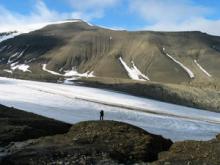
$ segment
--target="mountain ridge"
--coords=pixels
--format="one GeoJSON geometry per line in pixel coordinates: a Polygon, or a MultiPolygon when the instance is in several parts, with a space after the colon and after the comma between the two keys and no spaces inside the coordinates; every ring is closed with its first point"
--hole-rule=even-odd
{"type": "MultiPolygon", "coordinates": [[[[190,68],[192,73],[196,71],[196,79],[208,79],[202,72],[201,68],[197,67],[193,60],[196,60],[199,65],[206,70],[210,70],[211,74],[218,78],[219,71],[210,65],[217,67],[219,61],[218,48],[215,43],[220,44],[220,38],[211,36],[200,32],[152,32],[148,31],[144,32],[113,31],[94,26],[82,21],[71,22],[49,25],[39,30],[17,36],[17,37],[1,42],[0,45],[1,50],[0,55],[8,59],[14,55],[19,50],[21,55],[21,50],[25,51],[24,56],[20,59],[19,63],[24,63],[27,57],[33,58],[37,58],[47,64],[50,69],[58,72],[61,68],[71,71],[72,67],[78,68],[78,72],[83,73],[93,69],[98,77],[130,78],[128,71],[121,65],[119,58],[122,58],[131,70],[133,63],[137,65],[136,68],[145,75],[154,81],[173,83],[186,82],[192,81],[193,76],[188,77],[187,73],[181,65],[181,64],[187,66],[184,68],[190,68]],[[207,56],[203,55],[208,52],[216,60],[212,60],[211,65],[206,64],[207,56]],[[7,44],[15,46],[14,50],[10,47],[8,51],[2,48],[7,44]],[[168,54],[172,57],[171,58],[163,56],[168,54]],[[101,69],[105,65],[105,69],[101,69]],[[169,79],[165,79],[168,75],[169,79]],[[183,46],[182,50],[179,48],[183,46]],[[146,75],[151,74],[150,77],[146,75]],[[186,50],[188,47],[190,50],[186,50]]],[[[6,60],[1,62],[1,64],[6,63],[6,60]]]]}
{"type": "MultiPolygon", "coordinates": [[[[121,30],[118,31],[95,26],[81,20],[69,20],[66,22],[58,22],[60,23],[45,26],[37,30],[22,34],[10,39],[0,42],[0,75],[8,77],[21,78],[34,80],[71,83],[75,80],[84,78],[88,79],[109,79],[110,82],[119,81],[128,83],[133,80],[137,83],[145,83],[173,84],[175,87],[169,90],[173,90],[178,86],[181,90],[184,85],[186,89],[190,86],[198,88],[197,92],[184,89],[183,96],[186,92],[193,97],[189,105],[195,106],[198,95],[204,96],[203,88],[214,91],[213,97],[219,93],[220,67],[220,37],[206,34],[198,31],[188,32],[169,32],[139,31],[133,32],[121,30]]],[[[220,104],[215,99],[215,109],[219,110],[220,104]]],[[[205,108],[211,106],[201,106],[205,108]]]]}

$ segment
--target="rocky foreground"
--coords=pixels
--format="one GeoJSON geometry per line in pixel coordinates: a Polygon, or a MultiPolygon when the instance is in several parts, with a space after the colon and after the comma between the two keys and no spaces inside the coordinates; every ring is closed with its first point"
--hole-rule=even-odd
{"type": "Polygon", "coordinates": [[[131,125],[119,122],[111,121],[88,121],[79,123],[72,126],[68,124],[66,124],[11,108],[1,106],[0,109],[0,151],[0,164],[65,164],[134,164],[165,165],[191,165],[195,164],[218,165],[220,164],[220,135],[215,139],[206,142],[188,141],[173,143],[169,139],[165,139],[160,136],[151,134],[141,129],[131,125]]]}

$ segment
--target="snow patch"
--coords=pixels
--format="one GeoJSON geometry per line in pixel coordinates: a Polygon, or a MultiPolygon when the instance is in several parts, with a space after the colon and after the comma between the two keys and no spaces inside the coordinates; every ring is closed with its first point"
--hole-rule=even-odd
{"type": "Polygon", "coordinates": [[[0,52],[3,52],[7,47],[8,46],[4,46],[0,48],[0,52]]]}
{"type": "Polygon", "coordinates": [[[0,37],[0,43],[4,41],[15,37],[21,34],[20,32],[15,32],[13,33],[1,36],[0,37]]]}
{"type": "Polygon", "coordinates": [[[10,56],[8,60],[7,64],[9,64],[13,62],[12,59],[13,58],[17,56],[18,54],[18,52],[16,52],[16,53],[10,56]]]}
{"type": "MultiPolygon", "coordinates": [[[[57,21],[51,22],[45,22],[33,24],[25,25],[21,25],[12,27],[9,29],[6,30],[9,31],[7,30],[14,31],[19,31],[17,32],[21,34],[24,33],[28,33],[33,31],[38,30],[45,27],[49,25],[53,25],[67,23],[82,22],[81,20],[75,19],[76,20],[72,19],[74,20],[57,21]]],[[[4,32],[3,30],[1,31],[0,32],[4,32]]]]}
{"type": "MultiPolygon", "coordinates": [[[[63,71],[66,73],[62,74],[61,74],[57,72],[50,70],[49,70],[46,68],[47,64],[43,64],[43,65],[42,69],[47,72],[52,74],[55,75],[66,77],[73,77],[73,79],[79,77],[88,77],[86,78],[91,77],[95,77],[94,73],[95,72],[91,71],[92,72],[88,71],[84,73],[81,73],[77,72],[77,71],[74,66],[72,69],[72,70],[63,71]]],[[[68,80],[70,80],[69,78],[68,80]]]]}
{"type": "Polygon", "coordinates": [[[176,63],[185,70],[191,79],[195,78],[195,75],[194,74],[190,69],[180,62],[167,53],[165,52],[165,48],[163,48],[163,52],[173,61],[176,63]]]}
{"type": "Polygon", "coordinates": [[[73,85],[71,86],[60,84],[38,82],[12,79],[0,77],[0,103],[5,105],[10,106],[34,113],[52,118],[69,123],[75,123],[88,120],[98,120],[100,108],[105,111],[105,120],[113,120],[125,122],[138,126],[154,134],[162,135],[166,138],[170,138],[175,141],[190,140],[206,140],[214,138],[220,131],[220,114],[199,109],[191,108],[149,99],[129,95],[117,92],[94,88],[73,85]]]}
{"type": "Polygon", "coordinates": [[[63,71],[65,72],[64,76],[67,77],[72,77],[70,78],[66,78],[65,77],[64,84],[73,84],[75,83],[72,81],[77,80],[81,77],[85,77],[87,78],[91,77],[95,77],[94,72],[95,71],[89,72],[91,71],[88,71],[84,73],[78,73],[74,67],[73,68],[73,69],[69,71],[63,71]]]}
{"type": "MultiPolygon", "coordinates": [[[[41,29],[49,25],[53,25],[67,23],[82,22],[81,20],[67,20],[65,21],[49,22],[39,23],[35,24],[25,25],[23,27],[23,25],[12,27],[10,28],[12,29],[8,29],[6,30],[17,31],[13,33],[12,33],[8,35],[0,36],[0,42],[13,38],[17,36],[25,33],[29,33],[33,31],[41,29]]],[[[0,31],[0,33],[2,32],[6,32],[4,31],[0,31]]]]}
{"type": "Polygon", "coordinates": [[[4,71],[11,74],[13,73],[13,71],[8,69],[4,69],[3,71],[4,71]]]}
{"type": "Polygon", "coordinates": [[[47,64],[43,64],[42,67],[43,70],[49,73],[54,75],[63,76],[63,75],[54,71],[50,70],[49,70],[46,68],[47,64]]]}
{"type": "Polygon", "coordinates": [[[26,65],[28,63],[34,62],[33,61],[37,58],[31,58],[33,59],[25,60],[26,65]]]}
{"type": "Polygon", "coordinates": [[[14,62],[20,58],[24,53],[26,50],[27,49],[23,50],[23,51],[19,53],[20,52],[17,52],[9,57],[7,64],[13,63],[14,62]]]}
{"type": "Polygon", "coordinates": [[[94,25],[88,22],[84,21],[86,23],[90,26],[94,26],[94,25]]]}
{"type": "Polygon", "coordinates": [[[194,63],[198,66],[201,71],[205,73],[208,77],[212,77],[212,75],[207,72],[197,61],[198,60],[194,60],[194,63]]]}
{"type": "Polygon", "coordinates": [[[125,63],[121,57],[119,57],[119,59],[121,63],[127,72],[129,77],[134,80],[144,81],[149,80],[150,80],[147,76],[142,73],[135,65],[133,61],[131,61],[132,65],[131,69],[126,63],[125,63]]]}
{"type": "Polygon", "coordinates": [[[73,69],[68,71],[63,71],[65,72],[64,76],[67,77],[95,77],[94,74],[93,70],[92,72],[88,71],[84,73],[78,73],[76,70],[76,68],[75,70],[73,66],[73,69]]]}
{"type": "Polygon", "coordinates": [[[133,61],[131,61],[131,62],[136,73],[140,76],[147,80],[150,80],[149,77],[148,77],[141,72],[135,65],[133,61]]]}
{"type": "Polygon", "coordinates": [[[119,27],[109,27],[101,25],[98,25],[98,27],[109,30],[114,31],[128,31],[126,29],[119,27]]]}
{"type": "Polygon", "coordinates": [[[11,70],[13,70],[13,71],[17,69],[22,71],[25,72],[31,72],[28,68],[31,66],[24,64],[18,64],[17,66],[17,63],[15,63],[11,65],[11,70]]]}

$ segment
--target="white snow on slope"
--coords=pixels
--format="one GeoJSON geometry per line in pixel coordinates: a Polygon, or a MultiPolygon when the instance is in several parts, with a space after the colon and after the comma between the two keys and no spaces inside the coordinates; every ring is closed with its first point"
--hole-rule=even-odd
{"type": "Polygon", "coordinates": [[[43,64],[42,66],[42,70],[43,70],[49,73],[54,75],[63,76],[63,75],[54,71],[50,70],[49,70],[46,68],[47,64],[43,64]]]}
{"type": "Polygon", "coordinates": [[[109,30],[114,31],[128,31],[126,29],[119,27],[109,27],[101,25],[98,25],[98,27],[109,30]]]}
{"type": "Polygon", "coordinates": [[[133,61],[131,61],[132,64],[135,72],[140,76],[144,78],[146,80],[150,80],[147,76],[142,73],[135,65],[133,61]]]}
{"type": "Polygon", "coordinates": [[[208,77],[212,77],[212,75],[207,72],[197,61],[198,60],[194,60],[195,63],[203,73],[205,73],[208,77]]]}
{"type": "Polygon", "coordinates": [[[33,61],[37,59],[35,58],[31,58],[33,59],[25,60],[26,65],[28,63],[34,62],[33,61]]]}
{"type": "Polygon", "coordinates": [[[28,68],[31,66],[24,64],[19,64],[15,63],[13,64],[15,65],[11,64],[11,70],[13,70],[13,71],[17,69],[22,71],[25,72],[31,72],[28,68]]]}
{"type": "Polygon", "coordinates": [[[68,77],[72,77],[70,78],[65,78],[64,82],[62,83],[67,84],[71,85],[69,84],[74,84],[74,82],[72,81],[77,80],[81,77],[85,77],[87,78],[91,77],[95,77],[94,72],[95,71],[89,72],[91,71],[88,71],[84,73],[79,73],[75,70],[70,70],[72,71],[65,71],[65,72],[64,76],[68,77]]]}
{"type": "Polygon", "coordinates": [[[64,76],[67,77],[95,77],[94,74],[93,70],[92,72],[88,71],[84,73],[81,73],[77,72],[77,70],[73,68],[74,69],[67,71],[63,71],[65,72],[64,76]]]}
{"type": "Polygon", "coordinates": [[[56,119],[62,121],[70,123],[74,123],[87,120],[98,120],[100,108],[105,110],[105,119],[121,121],[133,124],[155,134],[159,134],[176,141],[185,140],[206,140],[216,137],[214,136],[220,132],[220,114],[176,105],[128,95],[116,92],[105,90],[86,87],[39,82],[19,80],[4,78],[0,78],[0,104],[11,106],[31,112],[56,119]],[[152,112],[158,113],[154,115],[152,112]]]}
{"type": "Polygon", "coordinates": [[[65,82],[69,81],[74,80],[80,77],[88,77],[86,78],[91,77],[95,77],[94,72],[92,71],[90,71],[92,72],[88,71],[84,73],[80,73],[76,71],[77,70],[73,68],[72,70],[65,71],[64,70],[65,74],[61,74],[57,72],[50,70],[49,70],[46,68],[47,64],[43,64],[42,70],[43,69],[45,71],[54,75],[62,76],[67,77],[73,77],[71,78],[67,78],[65,82]]]}
{"type": "MultiPolygon", "coordinates": [[[[8,31],[18,31],[20,33],[28,33],[32,31],[38,30],[45,27],[49,25],[53,25],[67,23],[81,22],[81,20],[74,19],[72,20],[59,21],[49,22],[45,22],[33,24],[25,25],[14,26],[9,29],[8,27],[7,30],[8,31]]],[[[2,28],[2,30],[0,32],[5,32],[2,28]]]]}
{"type": "Polygon", "coordinates": [[[3,71],[4,71],[11,74],[13,73],[13,71],[8,69],[4,69],[3,71]]]}
{"type": "Polygon", "coordinates": [[[0,48],[0,52],[1,52],[7,48],[7,46],[4,46],[0,48]]]}
{"type": "MultiPolygon", "coordinates": [[[[65,20],[67,21],[62,21],[50,22],[46,22],[34,24],[19,26],[15,26],[10,28],[11,29],[7,29],[7,31],[16,31],[16,33],[13,33],[9,35],[7,35],[0,37],[0,42],[7,40],[11,38],[13,38],[19,35],[24,33],[28,33],[33,31],[41,29],[49,25],[53,25],[67,23],[81,22],[81,20],[65,20]]],[[[0,33],[2,32],[6,32],[4,31],[0,31],[0,33]]]]}
{"type": "Polygon", "coordinates": [[[165,48],[163,48],[164,53],[173,61],[183,68],[187,73],[188,74],[190,78],[195,78],[195,75],[194,74],[190,69],[180,62],[167,53],[165,52],[165,48]]]}
{"type": "Polygon", "coordinates": [[[15,53],[9,57],[7,64],[9,64],[13,62],[11,59],[15,57],[20,53],[17,52],[15,53]]]}
{"type": "Polygon", "coordinates": [[[14,32],[16,33],[12,33],[8,35],[0,36],[0,42],[13,38],[21,34],[20,32],[14,32]]]}
{"type": "Polygon", "coordinates": [[[138,80],[143,81],[150,80],[147,76],[142,73],[141,72],[135,65],[133,61],[131,61],[132,65],[131,69],[120,56],[119,59],[121,63],[127,72],[129,77],[134,80],[138,80]]]}
{"type": "Polygon", "coordinates": [[[7,64],[10,64],[16,61],[23,55],[26,50],[27,49],[23,50],[23,51],[19,53],[20,52],[17,52],[9,57],[7,64]]]}

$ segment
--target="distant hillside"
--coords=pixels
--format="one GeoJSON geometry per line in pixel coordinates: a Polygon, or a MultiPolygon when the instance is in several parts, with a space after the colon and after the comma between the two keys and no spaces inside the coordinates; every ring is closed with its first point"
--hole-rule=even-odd
{"type": "Polygon", "coordinates": [[[48,74],[53,74],[57,76],[64,77],[64,75],[68,77],[105,77],[153,81],[167,83],[183,83],[183,84],[203,82],[217,82],[220,77],[220,37],[212,36],[199,32],[161,32],[141,31],[137,32],[119,31],[105,29],[97,26],[93,26],[85,22],[79,20],[77,21],[49,25],[41,29],[29,33],[25,33],[10,39],[4,41],[0,43],[0,63],[1,75],[9,74],[19,72],[25,72],[26,77],[31,77],[48,74]]]}
{"type": "Polygon", "coordinates": [[[107,29],[93,25],[80,20],[69,20],[63,22],[49,23],[43,28],[43,26],[35,27],[34,31],[28,30],[22,33],[17,31],[13,32],[3,33],[0,36],[0,76],[43,81],[66,83],[71,84],[71,81],[80,79],[87,83],[92,81],[102,82],[108,80],[108,83],[119,82],[125,84],[132,82],[135,83],[150,83],[157,84],[155,89],[151,90],[140,91],[139,89],[130,93],[183,105],[211,110],[220,111],[220,105],[219,97],[220,85],[220,37],[210,35],[196,31],[188,32],[164,32],[142,31],[133,32],[107,29]],[[159,84],[173,86],[167,90],[160,86],[159,84]],[[160,92],[171,90],[167,93],[160,92]],[[82,78],[88,79],[88,81],[82,78]],[[194,88],[188,88],[189,86],[194,88]]]}

